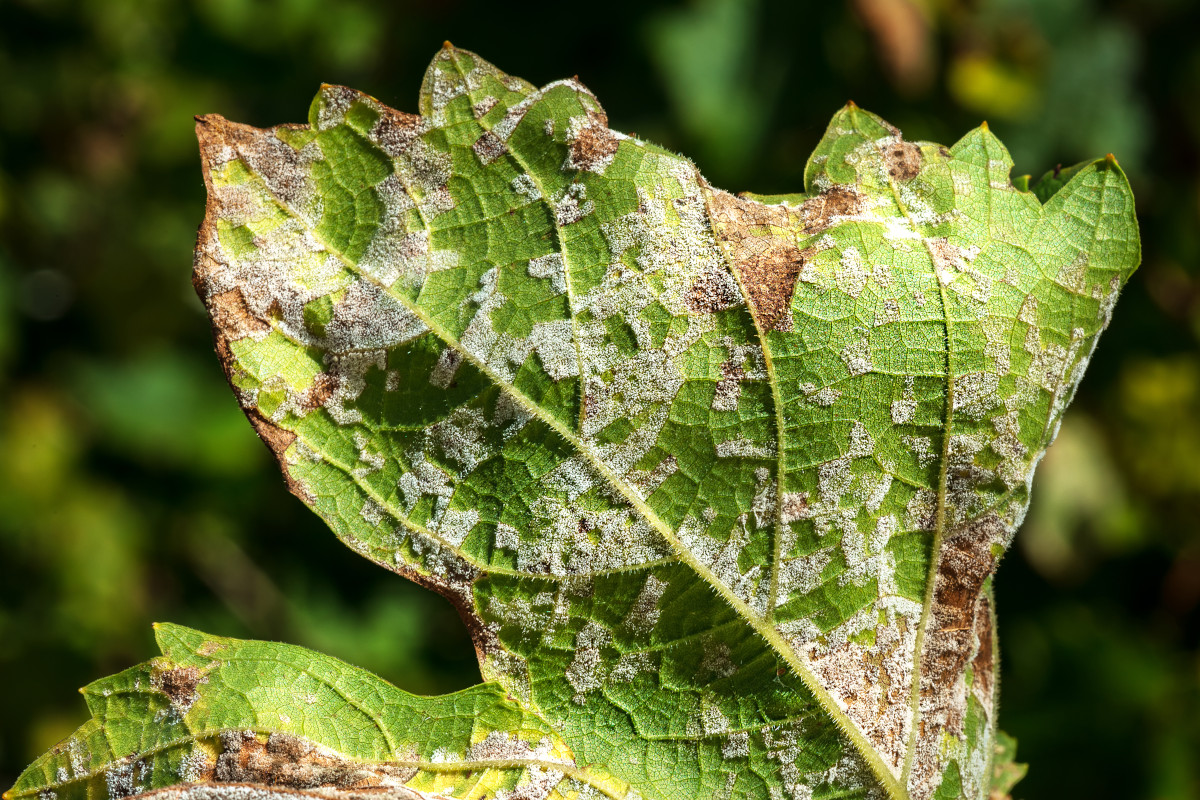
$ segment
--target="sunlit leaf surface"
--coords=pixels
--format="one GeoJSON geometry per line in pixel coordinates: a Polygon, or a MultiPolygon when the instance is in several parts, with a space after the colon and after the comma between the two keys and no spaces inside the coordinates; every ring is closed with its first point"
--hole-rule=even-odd
{"type": "MultiPolygon", "coordinates": [[[[403,800],[438,797],[475,798],[507,795],[572,798],[624,796],[621,784],[576,770],[565,746],[544,722],[506,698],[496,685],[484,685],[442,697],[416,697],[337,659],[290,645],[221,638],[173,625],[159,625],[156,632],[163,656],[82,689],[94,719],[29,767],[6,797],[54,796],[61,800],[116,798],[183,783],[257,784],[274,786],[282,796],[322,786],[343,792],[386,792],[403,800]]],[[[181,800],[195,800],[215,796],[201,792],[179,794],[181,800]]]]}
{"type": "MultiPolygon", "coordinates": [[[[354,550],[451,598],[470,625],[484,673],[579,771],[598,770],[642,798],[987,797],[996,747],[996,651],[990,577],[1027,509],[1030,481],[1140,252],[1131,192],[1113,157],[1012,185],[1008,151],[983,125],[951,147],[903,140],[895,128],[851,104],[837,113],[807,166],[804,195],[738,197],[710,187],[687,159],[611,130],[599,102],[575,79],[536,88],[450,46],[436,55],[422,87],[419,116],[400,113],[348,88],[324,86],[305,125],[259,130],[210,116],[198,124],[210,201],[196,253],[195,282],[213,317],[218,353],[247,415],[278,457],[289,486],[354,550]]],[[[325,744],[348,758],[380,760],[352,738],[325,744]]],[[[149,789],[188,779],[175,772],[144,784],[149,789]]]]}

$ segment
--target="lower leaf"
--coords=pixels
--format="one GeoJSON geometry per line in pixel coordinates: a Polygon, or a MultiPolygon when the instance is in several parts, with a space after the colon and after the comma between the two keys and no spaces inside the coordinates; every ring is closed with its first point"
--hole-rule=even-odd
{"type": "Polygon", "coordinates": [[[629,788],[592,768],[578,769],[571,751],[543,720],[512,702],[496,684],[484,684],[440,697],[420,697],[406,693],[374,675],[332,657],[292,645],[218,637],[175,625],[159,624],[155,632],[163,656],[91,684],[82,690],[93,718],[27,768],[3,800],[107,800],[151,793],[158,800],[291,800],[306,796],[357,798],[365,793],[407,800],[440,797],[481,799],[626,797],[629,788]]]}

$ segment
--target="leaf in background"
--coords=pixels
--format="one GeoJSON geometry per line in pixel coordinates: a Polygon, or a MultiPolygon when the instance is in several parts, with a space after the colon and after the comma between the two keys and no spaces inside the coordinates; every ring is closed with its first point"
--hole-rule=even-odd
{"type": "Polygon", "coordinates": [[[417,116],[396,112],[349,88],[324,87],[306,125],[260,130],[208,116],[198,126],[211,202],[197,248],[195,282],[213,317],[218,352],[245,411],[279,460],[289,485],[354,550],[451,598],[471,628],[484,675],[560,737],[580,769],[602,766],[645,798],[984,797],[989,793],[996,707],[991,575],[1027,508],[1030,480],[1140,251],[1128,182],[1112,158],[1089,164],[1043,202],[1011,185],[1009,154],[985,125],[951,147],[905,141],[887,123],[851,105],[836,114],[806,171],[806,194],[753,199],[712,189],[688,160],[610,130],[598,101],[574,79],[536,89],[466,52],[446,47],[428,69],[417,116]]]}
{"type": "Polygon", "coordinates": [[[401,800],[419,800],[433,795],[472,799],[505,791],[558,790],[563,798],[581,796],[585,786],[611,797],[619,786],[575,770],[565,746],[543,723],[505,698],[497,686],[481,686],[439,697],[415,697],[360,669],[330,657],[291,645],[215,637],[177,625],[158,625],[155,631],[163,656],[81,689],[94,718],[28,768],[5,798],[46,797],[47,792],[61,800],[121,797],[179,783],[209,781],[273,785],[284,792],[323,786],[349,791],[389,791],[401,800]]]}

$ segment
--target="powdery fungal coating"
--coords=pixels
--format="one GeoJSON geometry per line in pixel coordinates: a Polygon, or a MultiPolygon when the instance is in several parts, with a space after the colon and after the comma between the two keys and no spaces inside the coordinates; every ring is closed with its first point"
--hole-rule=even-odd
{"type": "MultiPolygon", "coordinates": [[[[764,201],[712,189],[688,161],[612,131],[598,101],[574,78],[535,89],[466,52],[447,47],[433,60],[415,117],[341,87],[326,87],[313,106],[316,124],[261,131],[206,117],[199,125],[211,201],[196,256],[196,284],[213,317],[218,352],[249,418],[276,453],[292,490],[320,512],[353,549],[447,595],[472,629],[485,675],[577,737],[581,719],[632,718],[634,730],[610,741],[612,768],[650,799],[672,784],[649,767],[678,735],[698,761],[766,756],[768,797],[808,797],[821,786],[927,799],[955,769],[967,798],[983,797],[996,702],[988,578],[1025,512],[1032,476],[1138,255],[1127,183],[1109,161],[1080,170],[1046,205],[1010,186],[1008,153],[985,128],[948,147],[903,141],[898,130],[851,105],[837,114],[806,170],[807,193],[764,201]],[[793,762],[821,723],[843,730],[813,758],[825,765],[802,775],[793,762]],[[680,679],[675,665],[689,636],[705,642],[699,673],[680,679]],[[768,704],[775,687],[748,666],[770,662],[796,708],[768,704]],[[660,692],[635,704],[627,693],[657,684],[660,692]],[[679,619],[714,620],[683,636],[679,619]],[[747,734],[746,715],[774,722],[747,734]]],[[[560,782],[549,767],[511,791],[529,798],[560,782]]],[[[704,779],[709,794],[742,789],[730,772],[704,779]]]]}

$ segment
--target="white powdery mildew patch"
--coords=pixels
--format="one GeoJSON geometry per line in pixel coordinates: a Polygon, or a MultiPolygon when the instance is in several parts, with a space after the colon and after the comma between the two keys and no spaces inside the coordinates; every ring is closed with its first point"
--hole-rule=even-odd
{"type": "Polygon", "coordinates": [[[688,719],[685,728],[686,735],[695,738],[716,736],[727,732],[730,725],[728,717],[714,704],[706,700],[702,704],[700,709],[688,719]]]}
{"type": "Polygon", "coordinates": [[[906,435],[901,437],[901,440],[907,449],[911,451],[916,457],[919,465],[923,467],[933,462],[937,455],[934,451],[932,440],[926,436],[918,436],[906,435]]]}
{"type": "Polygon", "coordinates": [[[734,675],[737,671],[737,666],[732,662],[730,646],[725,642],[706,638],[702,656],[696,674],[696,680],[706,683],[714,678],[725,678],[734,675]]]}
{"type": "Polygon", "coordinates": [[[455,56],[451,50],[443,49],[435,57],[427,73],[427,82],[423,89],[428,91],[429,100],[432,111],[429,119],[434,127],[441,127],[448,121],[446,109],[453,100],[466,94],[468,88],[465,81],[455,70],[439,68],[441,63],[452,63],[455,56]]]}
{"type": "Polygon", "coordinates": [[[518,530],[514,527],[504,523],[497,523],[494,535],[494,544],[497,548],[515,551],[520,547],[520,535],[518,530]]]}
{"type": "Polygon", "coordinates": [[[894,515],[886,515],[878,518],[875,527],[870,536],[868,543],[871,552],[877,554],[882,553],[898,529],[898,521],[894,515]]]}
{"type": "Polygon", "coordinates": [[[210,304],[214,296],[234,290],[239,291],[250,314],[261,321],[277,317],[279,328],[290,337],[305,344],[316,344],[317,340],[308,330],[303,318],[305,303],[341,288],[346,280],[341,262],[329,253],[303,221],[292,218],[255,234],[252,250],[235,255],[214,239],[207,252],[213,260],[204,274],[205,295],[210,304]],[[280,269],[280,264],[289,265],[289,269],[280,269]]]}
{"type": "Polygon", "coordinates": [[[197,744],[181,761],[178,773],[180,779],[185,783],[196,783],[201,781],[211,774],[214,766],[213,757],[197,744]]]}
{"type": "Polygon", "coordinates": [[[622,655],[613,666],[609,674],[609,680],[613,682],[630,683],[640,674],[647,674],[656,675],[659,670],[659,662],[655,653],[649,652],[633,652],[622,655]]]}
{"type": "Polygon", "coordinates": [[[733,594],[759,613],[765,613],[768,600],[769,582],[763,573],[761,566],[754,566],[743,573],[738,561],[741,553],[749,541],[748,514],[743,514],[737,520],[732,530],[724,541],[709,535],[694,517],[688,517],[680,527],[676,536],[697,562],[705,565],[716,579],[730,589],[733,594]]]}
{"type": "Polygon", "coordinates": [[[456,547],[460,546],[470,532],[479,523],[479,513],[474,509],[462,511],[448,509],[443,514],[436,527],[436,532],[450,545],[456,547]]]}
{"type": "Polygon", "coordinates": [[[575,223],[592,213],[595,209],[594,203],[587,198],[587,190],[585,185],[581,183],[574,183],[555,193],[550,199],[551,204],[554,209],[556,224],[561,227],[575,223]]]}
{"type": "Polygon", "coordinates": [[[915,398],[915,383],[912,375],[904,378],[904,386],[902,398],[891,403],[891,416],[893,423],[899,425],[908,423],[913,419],[917,405],[915,398]]]}
{"type": "MultiPolygon", "coordinates": [[[[535,746],[514,736],[501,732],[492,732],[486,737],[469,748],[464,761],[509,762],[535,761],[552,764],[556,763],[573,767],[576,763],[571,759],[555,756],[552,742],[546,737],[535,746]]],[[[514,789],[500,789],[495,795],[496,800],[545,800],[563,780],[563,773],[552,768],[530,763],[514,789]]]]}
{"type": "MultiPolygon", "coordinates": [[[[594,139],[604,141],[610,141],[617,138],[627,139],[628,137],[609,130],[602,117],[595,114],[572,116],[568,122],[567,139],[568,145],[574,145],[581,139],[594,139]]],[[[613,147],[606,152],[595,152],[590,148],[585,157],[580,157],[583,153],[577,153],[577,148],[573,146],[568,148],[568,156],[563,165],[563,171],[584,170],[602,175],[615,159],[617,149],[613,147]]]]}
{"type": "Polygon", "coordinates": [[[819,772],[802,772],[797,764],[804,763],[803,754],[810,746],[808,735],[803,722],[792,722],[763,728],[760,732],[770,761],[778,764],[777,773],[783,788],[783,795],[774,787],[769,788],[772,800],[811,800],[815,789],[836,786],[840,793],[848,793],[866,800],[885,800],[885,793],[871,773],[870,769],[850,747],[845,748],[843,755],[832,767],[819,772]]]}
{"type": "Polygon", "coordinates": [[[420,288],[430,274],[458,266],[459,256],[456,250],[431,250],[429,246],[429,233],[423,229],[406,234],[396,245],[394,252],[388,252],[388,258],[394,259],[381,266],[377,279],[385,285],[392,286],[399,282],[410,288],[420,288]]]}
{"type": "Polygon", "coordinates": [[[399,478],[397,485],[404,499],[407,513],[411,513],[414,507],[423,496],[431,496],[435,498],[435,507],[432,515],[435,520],[440,517],[453,494],[453,484],[451,476],[446,473],[427,459],[424,449],[418,449],[405,454],[411,468],[399,478]]]}
{"type": "Polygon", "coordinates": [[[494,454],[492,448],[486,440],[486,430],[489,426],[489,422],[480,409],[461,407],[456,409],[445,419],[429,427],[425,440],[441,453],[444,459],[457,464],[459,468],[458,478],[461,479],[473,472],[478,465],[494,454]]]}
{"type": "Polygon", "coordinates": [[[600,649],[611,642],[611,634],[606,628],[594,621],[588,621],[575,638],[575,655],[566,672],[567,679],[576,692],[573,701],[580,706],[586,702],[585,694],[603,686],[606,675],[606,667],[600,649]]]}
{"type": "Polygon", "coordinates": [[[871,625],[878,617],[878,612],[869,608],[863,619],[852,619],[851,623],[874,629],[875,641],[869,646],[850,641],[835,642],[839,637],[835,634],[829,635],[830,645],[811,643],[800,647],[821,683],[864,736],[870,741],[893,774],[899,776],[903,769],[908,738],[911,731],[912,715],[908,700],[911,695],[917,624],[921,610],[915,603],[908,613],[891,615],[886,623],[871,625]]]}
{"type": "Polygon", "coordinates": [[[366,466],[352,469],[352,475],[357,478],[363,478],[382,469],[385,464],[385,459],[382,454],[372,451],[369,446],[369,440],[361,431],[354,431],[353,438],[358,452],[359,458],[366,466]]]}
{"type": "Polygon", "coordinates": [[[840,355],[850,374],[854,376],[870,373],[873,369],[869,339],[869,331],[865,329],[857,329],[858,338],[845,346],[841,351],[840,355]]]}
{"type": "Polygon", "coordinates": [[[776,447],[774,442],[754,442],[743,437],[716,443],[716,457],[721,458],[744,458],[767,459],[775,457],[776,453],[776,447]]]}
{"type": "Polygon", "coordinates": [[[345,353],[383,350],[409,341],[427,332],[428,328],[416,314],[374,283],[358,280],[348,287],[342,300],[334,305],[332,319],[326,327],[323,345],[333,353],[345,353]]]}
{"type": "MultiPolygon", "coordinates": [[[[886,547],[900,527],[894,515],[886,515],[864,528],[858,518],[861,511],[877,512],[894,483],[890,475],[872,472],[856,477],[850,466],[855,458],[874,458],[874,439],[860,422],[852,425],[844,456],[817,467],[818,491],[815,503],[807,495],[784,495],[784,521],[810,520],[825,547],[802,556],[782,559],[779,575],[779,607],[820,587],[823,574],[839,549],[846,567],[835,579],[839,587],[876,585],[877,599],[830,631],[822,631],[808,618],[785,621],[777,627],[795,650],[804,655],[825,688],[854,724],[878,751],[896,776],[902,772],[912,720],[909,703],[914,677],[913,666],[921,605],[898,594],[895,557],[886,547]],[[848,496],[854,503],[842,507],[848,496]],[[868,634],[874,641],[863,642],[868,634]]],[[[795,535],[787,528],[782,545],[785,556],[794,545],[795,535]]]]}
{"type": "Polygon", "coordinates": [[[377,527],[385,517],[385,510],[377,503],[368,497],[364,502],[360,512],[360,517],[373,527],[377,527]]]}
{"type": "Polygon", "coordinates": [[[730,337],[726,337],[724,344],[729,353],[729,358],[722,366],[723,378],[717,382],[711,406],[713,410],[730,411],[736,410],[741,394],[741,382],[767,380],[765,361],[761,346],[753,343],[744,345],[735,344],[730,337]]]}
{"type": "Polygon", "coordinates": [[[712,314],[692,314],[687,293],[701,276],[724,271],[721,251],[710,228],[700,183],[693,167],[664,158],[657,165],[661,179],[638,186],[639,210],[601,225],[613,260],[600,284],[575,299],[573,311],[581,316],[578,328],[586,413],[581,432],[584,442],[593,442],[595,435],[617,419],[642,417],[634,443],[596,448],[615,473],[625,476],[654,444],[665,420],[665,411],[685,380],[677,360],[714,327],[712,314]],[[655,347],[641,312],[652,303],[661,303],[669,313],[687,318],[687,330],[655,347]],[[608,341],[604,320],[617,315],[634,333],[637,345],[633,352],[620,352],[608,341]],[[637,248],[636,267],[627,266],[621,259],[632,248],[637,248]],[[672,187],[678,186],[683,196],[672,199],[672,187]]]}
{"type": "Polygon", "coordinates": [[[598,511],[571,500],[565,501],[546,495],[533,502],[532,536],[521,542],[517,552],[517,569],[530,574],[550,574],[562,577],[570,575],[586,575],[598,570],[627,568],[659,559],[667,555],[666,545],[645,520],[626,508],[614,508],[598,511]]]}
{"type": "Polygon", "coordinates": [[[722,757],[726,759],[743,758],[749,756],[749,733],[742,731],[729,734],[722,747],[722,757]]]}
{"type": "Polygon", "coordinates": [[[464,761],[504,761],[535,760],[574,766],[572,759],[555,756],[553,742],[545,737],[535,745],[514,735],[498,731],[492,731],[482,740],[472,745],[467,752],[464,761]]]}
{"type": "MultiPolygon", "coordinates": [[[[76,737],[72,737],[68,742],[67,749],[68,759],[71,769],[73,778],[78,779],[86,776],[88,772],[87,761],[90,755],[86,750],[82,741],[76,737]]],[[[135,683],[135,690],[141,687],[140,678],[135,683]]]]}
{"type": "Polygon", "coordinates": [[[860,422],[854,420],[849,437],[849,444],[846,455],[852,458],[869,457],[874,456],[875,446],[875,439],[860,422]]]}
{"type": "Polygon", "coordinates": [[[371,369],[386,370],[386,350],[367,350],[359,352],[354,351],[341,353],[327,352],[323,359],[327,369],[327,373],[335,379],[336,387],[324,406],[329,415],[340,425],[350,425],[362,422],[362,413],[356,409],[346,409],[346,403],[355,401],[366,388],[366,375],[371,369]]]}
{"type": "MultiPolygon", "coordinates": [[[[573,79],[566,79],[552,82],[529,94],[518,103],[509,108],[504,117],[492,129],[492,133],[503,141],[507,141],[530,109],[545,98],[547,94],[560,87],[565,86],[576,92],[585,106],[597,110],[601,107],[591,93],[584,85],[573,79]]],[[[545,135],[554,135],[553,119],[546,119],[545,135]]]]}
{"type": "Polygon", "coordinates": [[[506,690],[523,702],[529,702],[531,695],[531,679],[528,664],[524,659],[502,648],[498,640],[498,628],[488,628],[490,635],[495,645],[486,651],[480,665],[482,677],[486,680],[497,680],[505,686],[506,690]]]}
{"type": "Polygon", "coordinates": [[[567,290],[567,281],[565,264],[560,253],[556,252],[529,260],[528,273],[531,277],[549,280],[552,289],[555,294],[565,294],[567,290]]]}
{"type": "Polygon", "coordinates": [[[432,219],[454,208],[455,203],[448,187],[452,172],[452,159],[449,153],[443,152],[420,138],[413,140],[394,162],[395,172],[411,194],[415,204],[425,219],[432,219]]]}
{"type": "Polygon", "coordinates": [[[485,116],[498,104],[499,100],[495,97],[491,95],[486,95],[472,105],[472,112],[477,119],[485,116]]]}
{"type": "Polygon", "coordinates": [[[508,149],[504,142],[490,132],[484,131],[471,147],[483,166],[487,166],[508,153],[508,149]]]}
{"type": "Polygon", "coordinates": [[[105,782],[110,800],[116,800],[140,793],[144,790],[144,782],[150,775],[150,765],[146,762],[131,756],[115,762],[103,771],[105,782]]]}
{"type": "Polygon", "coordinates": [[[502,393],[497,398],[492,421],[493,425],[502,428],[501,437],[506,441],[523,429],[526,424],[533,418],[532,413],[509,393],[502,393]]]}
{"type": "MultiPolygon", "coordinates": [[[[460,339],[461,348],[471,355],[502,381],[511,382],[519,368],[531,354],[536,354],[543,368],[552,380],[559,380],[579,374],[579,357],[575,347],[573,326],[570,320],[557,320],[536,323],[528,336],[520,339],[496,330],[492,316],[507,303],[508,298],[497,290],[498,270],[494,266],[480,277],[480,289],[465,302],[476,305],[477,310],[460,339]]],[[[430,381],[448,382],[438,374],[440,369],[436,367],[430,381]]]]}
{"type": "Polygon", "coordinates": [[[989,443],[989,447],[1003,459],[996,469],[997,474],[1011,490],[1025,483],[1030,467],[1028,449],[1021,440],[1020,417],[1018,409],[1013,409],[1004,414],[999,414],[990,419],[996,435],[989,443]]]}
{"type": "Polygon", "coordinates": [[[877,327],[899,321],[901,317],[899,302],[896,299],[890,298],[883,298],[873,321],[872,326],[877,327]]]}
{"type": "Polygon", "coordinates": [[[516,193],[523,196],[530,202],[536,201],[541,199],[542,195],[541,191],[537,184],[532,177],[526,174],[522,174],[513,178],[510,182],[510,188],[516,193]]]}
{"type": "Polygon", "coordinates": [[[409,233],[404,225],[405,213],[414,207],[414,203],[399,176],[393,173],[374,187],[374,191],[383,206],[382,218],[365,251],[358,261],[358,267],[375,281],[385,286],[391,287],[401,275],[410,271],[406,269],[411,258],[412,242],[408,239],[409,233]]]}
{"type": "Polygon", "coordinates": [[[434,387],[445,390],[449,388],[454,379],[463,360],[462,354],[456,350],[448,347],[440,353],[439,357],[429,375],[429,383],[434,387]]]}
{"type": "Polygon", "coordinates": [[[958,415],[968,419],[979,419],[1001,404],[1001,400],[997,393],[1001,376],[991,371],[965,374],[954,379],[952,386],[952,408],[958,415]]]}
{"type": "Polygon", "coordinates": [[[859,297],[866,286],[868,278],[868,274],[860,251],[855,246],[850,246],[843,249],[836,275],[837,284],[839,289],[855,299],[859,297]]]}
{"type": "Polygon", "coordinates": [[[973,475],[971,471],[981,469],[973,465],[975,456],[988,445],[988,436],[981,434],[958,434],[950,437],[947,452],[947,471],[954,473],[955,478],[947,481],[951,497],[946,498],[948,502],[954,499],[953,494],[956,489],[965,489],[972,485],[988,480],[992,477],[990,473],[973,475]],[[958,486],[954,485],[956,480],[964,482],[958,486]]]}
{"type": "MultiPolygon", "coordinates": [[[[527,340],[529,351],[536,354],[544,370],[552,380],[556,381],[579,374],[579,358],[573,340],[573,326],[570,320],[556,320],[552,321],[535,323],[527,340]]],[[[521,363],[525,360],[522,356],[521,363]]],[[[523,356],[517,349],[517,353],[523,356]]]]}
{"type": "Polygon", "coordinates": [[[778,578],[781,591],[776,604],[781,607],[795,596],[803,596],[819,587],[823,583],[822,574],[832,560],[834,547],[827,547],[803,556],[785,559],[781,564],[778,578]]]}
{"type": "Polygon", "coordinates": [[[798,386],[805,395],[809,402],[819,406],[826,407],[832,406],[837,400],[841,396],[842,392],[827,386],[818,388],[814,383],[802,383],[798,386]]]}
{"type": "Polygon", "coordinates": [[[959,274],[967,271],[969,265],[980,252],[980,248],[976,246],[963,247],[949,242],[948,237],[930,237],[923,240],[933,264],[937,278],[942,286],[948,286],[954,283],[959,274]]]}
{"type": "Polygon", "coordinates": [[[672,475],[678,472],[678,460],[673,456],[667,456],[651,470],[633,470],[629,472],[628,479],[631,485],[642,499],[649,497],[672,475]]]}
{"type": "Polygon", "coordinates": [[[905,527],[909,530],[933,530],[935,525],[938,505],[936,493],[926,489],[922,489],[917,491],[907,504],[905,511],[905,527]]]}
{"type": "Polygon", "coordinates": [[[623,621],[624,627],[637,634],[649,634],[657,624],[661,611],[658,606],[668,584],[653,575],[649,575],[641,591],[623,621]]]}

